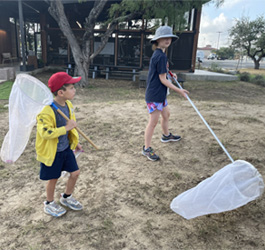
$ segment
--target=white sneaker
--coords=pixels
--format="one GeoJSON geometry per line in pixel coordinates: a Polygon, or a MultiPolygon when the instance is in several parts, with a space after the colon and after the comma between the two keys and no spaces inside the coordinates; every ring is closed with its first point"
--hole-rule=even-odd
{"type": "Polygon", "coordinates": [[[48,204],[47,205],[45,200],[44,205],[44,212],[47,214],[51,215],[55,217],[59,217],[66,213],[66,210],[62,207],[59,205],[54,201],[48,204]]]}
{"type": "Polygon", "coordinates": [[[82,204],[73,197],[72,196],[72,195],[66,198],[63,197],[63,192],[61,195],[60,202],[61,204],[70,208],[74,210],[82,210],[83,208],[82,204]]]}

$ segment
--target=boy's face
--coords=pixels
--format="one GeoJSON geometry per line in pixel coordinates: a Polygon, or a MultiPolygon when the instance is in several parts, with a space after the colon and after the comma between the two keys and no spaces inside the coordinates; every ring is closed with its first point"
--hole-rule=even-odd
{"type": "Polygon", "coordinates": [[[76,90],[73,84],[68,84],[64,87],[66,88],[65,92],[64,90],[60,90],[62,91],[62,95],[65,99],[66,100],[72,100],[74,98],[76,91],[76,90]]]}
{"type": "Polygon", "coordinates": [[[170,46],[172,39],[171,37],[167,38],[161,38],[157,40],[158,46],[162,48],[168,48],[170,46]]]}

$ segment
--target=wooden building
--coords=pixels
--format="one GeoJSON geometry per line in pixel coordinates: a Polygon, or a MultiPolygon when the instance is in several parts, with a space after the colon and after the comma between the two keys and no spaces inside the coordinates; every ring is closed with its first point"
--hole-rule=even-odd
{"type": "MultiPolygon", "coordinates": [[[[9,53],[12,58],[17,58],[29,65],[34,65],[34,67],[40,67],[44,65],[64,65],[73,62],[70,47],[54,19],[50,15],[48,11],[49,4],[48,1],[42,0],[29,1],[25,0],[16,0],[12,1],[0,1],[0,63],[3,63],[3,53],[9,53]]],[[[150,22],[143,20],[136,22],[128,22],[117,27],[103,50],[92,62],[96,65],[113,65],[119,67],[125,66],[140,69],[148,68],[149,60],[152,54],[150,40],[154,31],[151,30],[150,22]]],[[[196,60],[196,51],[197,47],[201,14],[201,9],[193,9],[188,12],[187,27],[185,31],[178,32],[179,39],[171,45],[168,54],[170,68],[180,71],[194,72],[196,60]]],[[[81,38],[84,32],[82,24],[93,1],[87,1],[81,4],[76,0],[63,0],[66,14],[75,36],[81,38]]],[[[99,27],[94,30],[94,37],[92,50],[99,46],[100,38],[99,34],[106,31],[99,27]]],[[[102,20],[106,13],[102,13],[102,20]]]]}

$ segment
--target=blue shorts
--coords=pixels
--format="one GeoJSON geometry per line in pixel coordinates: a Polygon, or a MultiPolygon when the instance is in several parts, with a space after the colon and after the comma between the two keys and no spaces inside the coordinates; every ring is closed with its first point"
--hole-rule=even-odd
{"type": "Polygon", "coordinates": [[[147,108],[149,113],[151,113],[155,111],[156,110],[162,111],[164,107],[166,107],[168,105],[167,98],[165,101],[161,103],[155,102],[147,102],[147,108]]]}
{"type": "Polygon", "coordinates": [[[63,171],[72,172],[79,170],[76,160],[75,156],[72,150],[71,150],[69,146],[68,148],[61,152],[57,152],[53,163],[52,166],[46,166],[45,164],[41,163],[40,164],[40,179],[42,180],[46,180],[57,179],[61,176],[61,172],[63,171]]]}

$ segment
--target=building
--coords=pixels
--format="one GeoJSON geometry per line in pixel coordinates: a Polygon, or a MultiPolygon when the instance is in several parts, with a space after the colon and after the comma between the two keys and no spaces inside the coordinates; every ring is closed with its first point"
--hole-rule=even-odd
{"type": "Polygon", "coordinates": [[[199,47],[196,49],[204,52],[204,58],[207,58],[211,53],[215,53],[217,50],[218,49],[214,48],[210,45],[206,45],[206,47],[199,47]]]}
{"type": "MultiPolygon", "coordinates": [[[[57,24],[48,11],[49,5],[49,1],[45,0],[16,0],[12,1],[0,1],[0,62],[3,63],[3,53],[9,53],[11,58],[17,58],[22,61],[23,69],[41,67],[44,65],[65,65],[70,63],[74,63],[69,43],[62,33],[57,24]]],[[[135,20],[119,25],[110,38],[106,46],[97,57],[93,60],[92,65],[111,65],[117,67],[124,67],[140,69],[144,69],[148,68],[149,60],[152,54],[150,40],[154,31],[147,21],[142,18],[136,22],[135,20]]],[[[194,72],[201,14],[201,9],[196,9],[187,10],[187,26],[186,30],[176,33],[179,37],[178,41],[170,46],[168,53],[170,68],[180,71],[194,72]]],[[[82,23],[86,17],[87,13],[94,1],[86,1],[81,4],[76,0],[63,0],[65,11],[72,29],[80,42],[85,30],[82,26],[82,23]]],[[[94,29],[94,37],[92,43],[92,52],[100,43],[100,34],[104,33],[107,29],[98,27],[94,29]]],[[[104,13],[99,18],[102,23],[105,19],[104,13]]]]}

